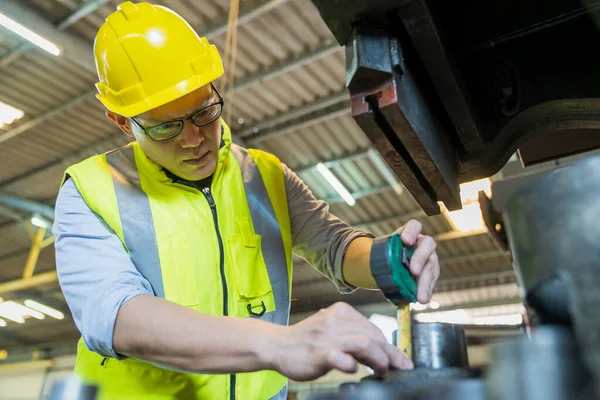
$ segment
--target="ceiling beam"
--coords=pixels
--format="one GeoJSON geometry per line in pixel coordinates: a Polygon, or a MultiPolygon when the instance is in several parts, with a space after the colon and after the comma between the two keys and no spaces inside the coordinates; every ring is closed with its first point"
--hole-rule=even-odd
{"type": "MultiPolygon", "coordinates": [[[[34,344],[32,340],[28,339],[23,336],[9,331],[5,328],[1,328],[0,335],[0,349],[8,347],[4,342],[6,340],[13,342],[16,342],[18,346],[25,345],[29,345],[34,344]]],[[[13,346],[15,345],[10,345],[13,346]]]]}
{"type": "Polygon", "coordinates": [[[27,41],[23,41],[7,51],[0,58],[0,68],[6,67],[19,58],[21,54],[26,51],[31,49],[35,46],[27,41]]]}
{"type": "Polygon", "coordinates": [[[57,25],[57,29],[63,30],[96,11],[99,8],[110,2],[112,0],[86,0],[74,11],[66,18],[61,22],[57,25]]]}
{"type": "Polygon", "coordinates": [[[11,0],[3,0],[0,10],[3,14],[25,26],[63,49],[63,53],[66,58],[85,69],[95,73],[95,64],[91,48],[91,44],[76,36],[62,31],[56,27],[49,21],[26,6],[23,1],[11,0]]]}
{"type": "MultiPolygon", "coordinates": [[[[289,1],[290,0],[268,0],[253,6],[244,8],[239,12],[236,24],[239,27],[255,19],[289,1]]],[[[199,35],[209,39],[218,36],[227,32],[228,26],[228,21],[225,21],[210,27],[199,35]]]]}
{"type": "Polygon", "coordinates": [[[312,113],[337,104],[341,102],[348,102],[349,96],[347,90],[342,90],[316,100],[298,107],[292,108],[284,112],[263,120],[258,121],[247,128],[238,131],[238,136],[253,143],[257,143],[272,137],[279,136],[272,132],[279,132],[280,130],[261,132],[268,129],[285,123],[286,127],[289,126],[288,122],[298,118],[303,117],[312,113]]]}
{"type": "Polygon", "coordinates": [[[296,56],[275,66],[262,71],[245,78],[243,78],[234,83],[233,91],[237,91],[245,89],[250,86],[255,84],[262,83],[275,77],[306,65],[336,52],[341,52],[342,49],[337,42],[326,42],[321,46],[296,56]]]}
{"type": "Polygon", "coordinates": [[[92,98],[97,93],[95,89],[83,93],[76,97],[28,121],[23,123],[8,131],[0,135],[0,144],[54,117],[59,115],[65,111],[78,105],[87,99],[92,98]]]}
{"type": "MultiPolygon", "coordinates": [[[[110,1],[111,0],[88,0],[83,3],[56,27],[59,30],[64,30],[78,21],[97,10],[97,9],[110,1]]],[[[24,52],[35,48],[36,46],[25,40],[6,53],[0,58],[0,67],[6,67],[19,58],[24,52]]]]}
{"type": "Polygon", "coordinates": [[[28,213],[35,214],[39,214],[51,220],[55,219],[54,218],[54,211],[53,207],[47,205],[39,202],[26,199],[10,194],[4,194],[0,193],[0,204],[5,206],[24,211],[28,213]]]}
{"type": "Polygon", "coordinates": [[[2,215],[16,221],[22,221],[25,219],[23,215],[14,211],[3,206],[0,206],[0,215],[2,215]]]}
{"type": "MultiPolygon", "coordinates": [[[[349,97],[345,91],[341,91],[325,98],[320,99],[314,102],[301,107],[310,112],[300,116],[295,115],[296,109],[293,109],[285,113],[272,117],[278,119],[278,125],[265,131],[243,138],[248,142],[254,145],[258,144],[267,140],[282,136],[329,120],[349,115],[350,108],[348,102],[349,97]],[[325,102],[331,100],[333,105],[323,105],[317,108],[317,103],[322,101],[325,102]],[[333,100],[339,100],[339,102],[333,102],[333,100]],[[320,111],[326,107],[326,111],[320,111]],[[313,111],[312,108],[319,111],[313,111]],[[293,118],[297,119],[290,121],[293,118]]],[[[260,124],[271,125],[270,119],[259,122],[260,124]]]]}
{"type": "Polygon", "coordinates": [[[4,282],[0,282],[0,295],[4,295],[10,293],[31,289],[41,286],[56,283],[58,282],[57,272],[55,270],[41,273],[34,275],[30,278],[23,278],[11,281],[4,282]]]}

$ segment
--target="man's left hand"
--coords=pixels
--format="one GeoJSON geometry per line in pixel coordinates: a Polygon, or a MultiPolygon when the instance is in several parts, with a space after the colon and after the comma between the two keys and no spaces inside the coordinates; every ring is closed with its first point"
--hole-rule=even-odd
{"type": "Polygon", "coordinates": [[[433,289],[439,277],[440,271],[440,267],[438,257],[435,250],[437,245],[432,237],[421,234],[422,224],[415,220],[411,220],[406,224],[395,232],[400,234],[403,243],[407,246],[413,246],[415,250],[410,262],[410,270],[412,275],[418,278],[418,285],[417,300],[422,304],[428,303],[431,299],[433,289]]]}

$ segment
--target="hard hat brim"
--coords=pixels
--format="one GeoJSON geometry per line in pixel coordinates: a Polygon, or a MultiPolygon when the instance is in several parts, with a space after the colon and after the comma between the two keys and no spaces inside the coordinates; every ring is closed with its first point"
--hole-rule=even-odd
{"type": "Polygon", "coordinates": [[[124,106],[111,102],[109,98],[100,94],[96,94],[96,98],[109,110],[114,112],[127,118],[133,117],[144,113],[173,101],[190,93],[214,81],[223,75],[223,70],[216,69],[208,73],[204,73],[202,77],[197,75],[182,81],[176,85],[157,93],[147,97],[138,102],[124,106]]]}

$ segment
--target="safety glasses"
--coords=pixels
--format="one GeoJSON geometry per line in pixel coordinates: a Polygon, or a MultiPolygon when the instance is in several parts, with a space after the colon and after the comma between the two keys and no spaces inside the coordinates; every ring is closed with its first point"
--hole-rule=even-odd
{"type": "Polygon", "coordinates": [[[217,99],[217,101],[196,111],[193,113],[183,118],[170,121],[148,128],[143,127],[133,116],[130,120],[137,126],[149,137],[155,141],[162,141],[174,138],[180,134],[184,127],[185,121],[190,120],[196,126],[201,127],[209,124],[220,118],[223,110],[224,100],[214,85],[211,84],[214,95],[217,99]]]}

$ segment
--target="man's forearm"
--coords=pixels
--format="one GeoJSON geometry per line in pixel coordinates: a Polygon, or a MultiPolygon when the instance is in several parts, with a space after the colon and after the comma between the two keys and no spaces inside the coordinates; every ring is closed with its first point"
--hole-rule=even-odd
{"type": "Polygon", "coordinates": [[[366,237],[358,237],[351,242],[347,249],[343,264],[343,273],[345,281],[354,286],[366,289],[378,289],[377,285],[371,273],[370,264],[370,255],[373,239],[366,237]]]}
{"type": "Polygon", "coordinates": [[[211,373],[231,373],[248,372],[274,368],[273,360],[281,330],[286,328],[255,319],[242,319],[207,315],[149,295],[140,295],[126,302],[119,310],[113,336],[113,347],[117,353],[149,362],[163,367],[181,371],[211,373]]]}

